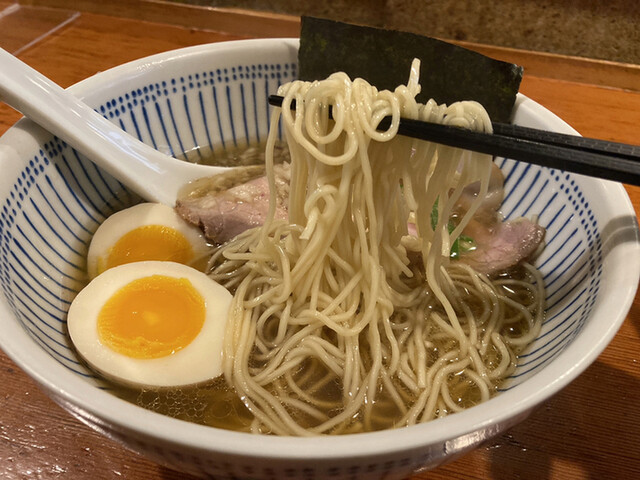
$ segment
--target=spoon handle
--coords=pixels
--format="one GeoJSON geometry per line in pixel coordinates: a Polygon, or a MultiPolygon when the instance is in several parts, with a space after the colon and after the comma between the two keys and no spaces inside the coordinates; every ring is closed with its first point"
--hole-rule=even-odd
{"type": "Polygon", "coordinates": [[[0,99],[64,141],[146,200],[164,203],[173,206],[180,189],[190,181],[218,173],[225,168],[193,164],[178,160],[162,153],[136,139],[115,125],[77,98],[3,49],[0,49],[0,99]]]}

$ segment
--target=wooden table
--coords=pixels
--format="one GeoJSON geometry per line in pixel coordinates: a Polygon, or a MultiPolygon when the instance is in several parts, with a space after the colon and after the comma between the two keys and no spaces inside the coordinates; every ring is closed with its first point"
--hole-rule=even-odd
{"type": "MultiPolygon", "coordinates": [[[[430,472],[416,475],[414,479],[640,479],[640,299],[638,295],[624,324],[610,346],[588,370],[563,391],[543,405],[529,420],[457,461],[430,472]]],[[[296,18],[218,11],[145,0],[108,2],[40,0],[21,5],[0,1],[0,45],[65,87],[97,72],[135,58],[190,45],[249,37],[294,36],[299,25],[296,18]],[[70,3],[79,11],[63,10],[70,3]]],[[[36,478],[43,479],[125,478],[131,480],[158,478],[168,480],[186,477],[145,460],[82,425],[44,396],[33,382],[0,351],[0,477],[8,479],[36,478]]],[[[562,117],[584,135],[631,143],[640,143],[640,67],[629,66],[478,46],[472,47],[526,66],[526,73],[521,91],[562,117]]],[[[0,104],[0,134],[20,118],[19,114],[0,104]]],[[[640,187],[626,187],[638,214],[640,207],[640,187]]]]}

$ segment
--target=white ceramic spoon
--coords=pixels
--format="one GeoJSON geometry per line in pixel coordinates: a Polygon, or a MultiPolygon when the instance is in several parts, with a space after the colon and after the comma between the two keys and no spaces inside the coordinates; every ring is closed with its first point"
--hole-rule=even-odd
{"type": "Polygon", "coordinates": [[[139,141],[112,123],[74,96],[6,51],[0,48],[0,99],[77,150],[146,200],[164,203],[173,206],[180,190],[188,183],[196,179],[217,174],[230,168],[193,164],[170,157],[139,141]]]}

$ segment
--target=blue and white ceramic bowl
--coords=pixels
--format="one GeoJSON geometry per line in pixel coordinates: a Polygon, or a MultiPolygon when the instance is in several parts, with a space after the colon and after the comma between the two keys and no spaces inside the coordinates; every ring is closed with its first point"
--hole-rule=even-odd
{"type": "MultiPolygon", "coordinates": [[[[67,338],[65,319],[68,305],[85,282],[85,256],[92,233],[106,216],[139,200],[135,196],[64,143],[24,119],[0,138],[0,347],[57,402],[82,421],[136,451],[186,472],[219,477],[284,478],[400,478],[419,468],[431,468],[460,455],[525,418],[532,409],[573,380],[602,352],[625,318],[637,287],[640,269],[640,251],[635,213],[623,188],[618,184],[504,160],[499,163],[507,176],[507,192],[502,211],[508,217],[538,214],[540,223],[547,228],[547,247],[538,262],[546,281],[548,313],[542,332],[500,394],[490,401],[466,411],[422,425],[398,430],[328,438],[284,438],[255,436],[194,425],[144,410],[114,397],[78,359],[67,338]]],[[[169,52],[117,67],[73,86],[70,90],[129,133],[156,148],[174,155],[185,152],[193,159],[200,147],[226,149],[266,139],[269,113],[267,97],[279,84],[296,78],[297,40],[261,40],[213,44],[169,52]]],[[[561,119],[522,95],[516,100],[515,123],[575,134],[561,119]]]]}

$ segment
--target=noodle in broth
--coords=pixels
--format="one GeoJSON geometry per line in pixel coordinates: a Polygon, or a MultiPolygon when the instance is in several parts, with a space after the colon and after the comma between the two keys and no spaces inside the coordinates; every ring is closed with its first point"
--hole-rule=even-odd
{"type": "Polygon", "coordinates": [[[475,212],[487,191],[492,157],[395,135],[401,116],[489,132],[492,124],[483,108],[475,102],[462,102],[446,107],[431,101],[424,105],[416,103],[419,66],[414,62],[409,82],[393,91],[379,91],[360,78],[352,81],[341,72],[317,83],[296,81],[280,87],[284,105],[273,113],[265,165],[273,191],[274,181],[272,151],[281,117],[292,159],[288,222],[274,219],[274,201],[265,225],[245,232],[218,249],[211,260],[211,277],[235,293],[225,338],[224,379],[252,415],[246,428],[252,432],[286,435],[340,434],[411,425],[452,413],[490,398],[499,383],[513,371],[517,353],[538,335],[542,319],[543,283],[536,269],[525,264],[514,276],[491,278],[449,258],[451,246],[475,212]],[[465,185],[480,181],[479,196],[450,233],[448,222],[465,185]],[[408,251],[406,239],[410,214],[414,214],[419,240],[408,251]],[[382,132],[375,129],[384,116],[392,116],[390,129],[382,132]],[[437,204],[437,220],[431,224],[433,206],[437,204]]]}

